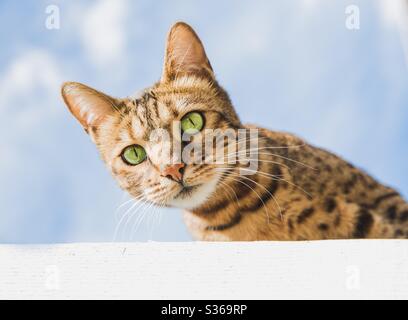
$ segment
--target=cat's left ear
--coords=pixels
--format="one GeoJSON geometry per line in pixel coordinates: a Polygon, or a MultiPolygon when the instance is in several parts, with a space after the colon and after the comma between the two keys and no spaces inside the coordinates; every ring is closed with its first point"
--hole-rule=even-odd
{"type": "Polygon", "coordinates": [[[190,74],[214,79],[214,75],[213,70],[205,52],[204,46],[195,31],[187,24],[182,22],[178,22],[170,30],[167,40],[165,55],[164,68],[161,81],[164,82],[169,82],[182,75],[190,74]]]}
{"type": "Polygon", "coordinates": [[[106,119],[116,113],[118,104],[118,100],[107,95],[101,92],[80,83],[68,82],[63,84],[61,92],[65,103],[72,114],[80,123],[87,132],[93,127],[97,127],[106,119]]]}

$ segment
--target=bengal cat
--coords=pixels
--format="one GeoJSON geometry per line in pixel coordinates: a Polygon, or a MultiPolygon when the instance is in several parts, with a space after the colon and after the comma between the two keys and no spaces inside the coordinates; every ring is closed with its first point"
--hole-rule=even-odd
{"type": "MultiPolygon", "coordinates": [[[[195,239],[213,241],[303,240],[365,238],[408,238],[408,204],[397,191],[380,183],[366,173],[331,153],[308,144],[294,135],[259,128],[255,170],[248,169],[241,161],[234,164],[207,161],[186,163],[176,153],[175,141],[181,141],[179,151],[204,142],[212,128],[224,131],[257,128],[242,124],[233,107],[227,93],[217,82],[201,41],[191,27],[184,23],[177,23],[171,28],[167,41],[163,71],[160,81],[136,96],[119,99],[111,97],[79,83],[68,82],[63,85],[62,94],[67,107],[89,134],[99,150],[101,157],[121,187],[137,200],[159,205],[184,209],[185,222],[195,239]],[[171,148],[163,137],[152,138],[157,129],[168,130],[171,148]],[[185,141],[180,137],[189,131],[189,140],[185,141]],[[163,155],[163,150],[170,150],[171,158],[163,155]]],[[[231,146],[223,140],[223,149],[231,146]]],[[[206,150],[201,156],[209,157],[206,150]]],[[[253,138],[244,140],[246,145],[253,138]]],[[[225,152],[225,159],[232,155],[225,152]]]]}

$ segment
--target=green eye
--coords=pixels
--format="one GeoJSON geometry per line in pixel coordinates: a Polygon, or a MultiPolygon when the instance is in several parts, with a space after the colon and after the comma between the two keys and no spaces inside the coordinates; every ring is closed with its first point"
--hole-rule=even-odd
{"type": "Polygon", "coordinates": [[[196,112],[191,112],[184,116],[181,121],[181,128],[183,132],[192,133],[196,133],[202,130],[204,126],[204,119],[202,115],[200,113],[196,112]]]}
{"type": "Polygon", "coordinates": [[[145,160],[147,155],[145,150],[142,146],[138,145],[134,145],[128,147],[124,149],[121,156],[124,162],[128,164],[133,166],[137,165],[141,163],[145,160]]]}

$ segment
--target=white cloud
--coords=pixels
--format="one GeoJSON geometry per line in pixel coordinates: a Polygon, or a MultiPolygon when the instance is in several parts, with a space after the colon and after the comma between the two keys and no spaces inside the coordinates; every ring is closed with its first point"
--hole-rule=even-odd
{"type": "Polygon", "coordinates": [[[61,82],[61,76],[54,58],[44,51],[34,49],[28,50],[23,54],[15,59],[7,68],[0,79],[0,99],[1,103],[0,110],[0,145],[2,150],[7,150],[0,158],[0,176],[8,173],[10,169],[18,164],[17,150],[14,146],[15,141],[23,138],[28,135],[32,136],[37,132],[35,129],[41,128],[41,124],[58,114],[61,110],[50,102],[50,97],[55,96],[59,91],[59,86],[61,82]],[[36,101],[36,97],[41,97],[40,101],[36,101]]]}
{"type": "Polygon", "coordinates": [[[8,126],[27,134],[34,126],[39,124],[43,121],[57,114],[60,110],[50,103],[50,99],[59,93],[59,87],[62,81],[60,72],[54,58],[45,51],[38,49],[32,49],[19,56],[8,66],[0,80],[0,100],[2,104],[0,108],[0,123],[3,122],[8,126]],[[36,101],[34,97],[41,97],[41,101],[36,101]]]}
{"type": "Polygon", "coordinates": [[[320,0],[302,0],[301,3],[303,9],[308,10],[315,10],[320,4],[320,0]]]}
{"type": "MultiPolygon", "coordinates": [[[[9,185],[18,186],[20,192],[22,177],[26,177],[23,172],[29,173],[30,177],[35,176],[34,172],[39,168],[38,161],[32,156],[31,151],[40,154],[38,146],[50,136],[46,128],[51,124],[55,123],[62,111],[55,102],[55,98],[59,95],[59,87],[61,83],[61,74],[55,58],[42,49],[30,49],[26,48],[22,54],[16,57],[1,71],[0,82],[0,149],[2,153],[0,159],[0,179],[3,183],[0,187],[0,192],[4,197],[2,203],[2,212],[8,212],[0,217],[1,234],[8,234],[11,224],[21,218],[17,211],[23,207],[28,195],[23,195],[25,200],[19,203],[14,203],[15,197],[19,198],[19,194],[13,191],[9,185]]],[[[37,190],[41,189],[41,185],[36,185],[37,190]]]]}
{"type": "Polygon", "coordinates": [[[80,30],[83,44],[90,61],[94,62],[97,66],[111,63],[120,62],[126,49],[126,44],[127,40],[126,33],[126,17],[128,10],[128,4],[127,0],[101,0],[89,8],[84,16],[82,30],[80,30]]]}
{"type": "Polygon", "coordinates": [[[24,93],[31,92],[37,87],[41,87],[49,90],[53,90],[59,85],[59,81],[61,78],[54,58],[44,50],[36,49],[30,50],[26,49],[24,54],[17,57],[7,68],[0,79],[0,97],[3,103],[7,104],[12,97],[20,96],[24,93]]]}
{"type": "Polygon", "coordinates": [[[381,0],[379,3],[380,9],[382,13],[382,16],[387,23],[394,26],[398,27],[403,26],[407,24],[406,18],[407,14],[407,4],[406,0],[391,0],[393,1],[385,0],[381,0]]]}
{"type": "Polygon", "coordinates": [[[404,52],[406,63],[408,68],[408,0],[381,0],[379,3],[379,9],[384,22],[390,27],[397,29],[399,33],[404,52]]]}

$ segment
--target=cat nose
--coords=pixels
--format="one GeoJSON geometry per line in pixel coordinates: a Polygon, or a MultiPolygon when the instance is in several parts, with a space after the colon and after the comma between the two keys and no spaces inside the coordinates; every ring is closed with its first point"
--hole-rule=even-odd
{"type": "Polygon", "coordinates": [[[181,182],[183,177],[183,172],[182,170],[185,166],[184,162],[179,164],[177,164],[169,165],[165,166],[161,173],[161,176],[166,177],[178,182],[181,182]]]}

